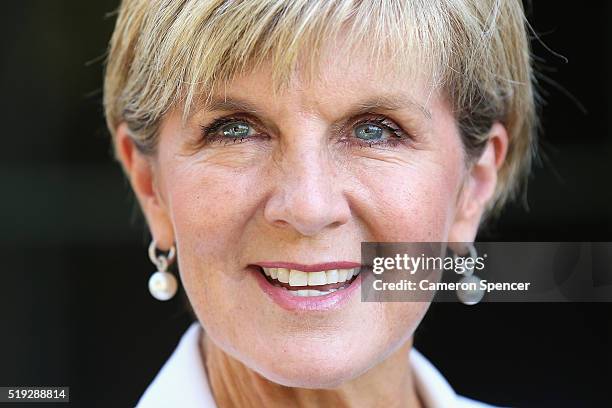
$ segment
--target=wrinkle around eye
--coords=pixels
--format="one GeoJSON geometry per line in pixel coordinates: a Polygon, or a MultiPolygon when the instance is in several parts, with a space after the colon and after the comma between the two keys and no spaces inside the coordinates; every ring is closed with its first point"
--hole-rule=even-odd
{"type": "Polygon", "coordinates": [[[416,157],[420,152],[424,152],[431,150],[429,144],[423,141],[419,137],[419,140],[411,139],[396,146],[376,146],[375,143],[372,147],[366,146],[346,147],[347,151],[344,154],[352,154],[352,161],[360,161],[360,159],[377,161],[400,165],[408,165],[415,162],[416,157]]]}
{"type": "Polygon", "coordinates": [[[182,149],[177,155],[184,160],[190,160],[195,164],[207,165],[233,169],[239,169],[258,164],[271,155],[271,149],[268,144],[255,141],[246,141],[224,144],[221,143],[204,146],[197,140],[189,138],[191,140],[186,140],[182,149]]]}
{"type": "Polygon", "coordinates": [[[253,142],[242,142],[244,143],[233,145],[228,145],[215,151],[211,149],[206,154],[207,158],[206,159],[207,162],[222,165],[237,165],[242,164],[244,165],[256,163],[261,163],[269,159],[272,154],[272,149],[268,146],[264,144],[253,142]]]}
{"type": "Polygon", "coordinates": [[[408,166],[414,163],[414,161],[407,157],[401,157],[400,155],[396,154],[381,155],[380,152],[373,152],[365,151],[361,154],[355,156],[355,161],[360,161],[363,159],[373,160],[381,163],[385,163],[402,166],[408,166]]]}

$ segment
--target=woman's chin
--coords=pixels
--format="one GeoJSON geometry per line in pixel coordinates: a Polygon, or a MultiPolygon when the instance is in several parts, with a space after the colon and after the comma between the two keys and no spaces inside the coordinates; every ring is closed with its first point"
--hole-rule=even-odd
{"type": "Polygon", "coordinates": [[[344,365],[342,366],[326,364],[302,364],[295,366],[289,364],[260,372],[262,376],[275,383],[288,387],[292,387],[314,389],[329,389],[336,388],[342,384],[358,376],[359,371],[356,367],[344,365]]]}
{"type": "Polygon", "coordinates": [[[353,379],[365,371],[369,366],[367,360],[371,360],[357,351],[359,346],[351,345],[352,354],[348,347],[321,353],[302,351],[303,354],[288,356],[289,353],[285,353],[272,360],[267,360],[266,364],[256,368],[258,373],[272,382],[289,387],[326,389],[335,388],[344,383],[353,379]]]}

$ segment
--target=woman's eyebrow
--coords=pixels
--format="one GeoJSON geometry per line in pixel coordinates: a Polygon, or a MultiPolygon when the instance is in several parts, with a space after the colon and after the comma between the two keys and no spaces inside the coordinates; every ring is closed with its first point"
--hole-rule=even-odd
{"type": "MultiPolygon", "coordinates": [[[[413,99],[404,95],[382,95],[371,98],[369,98],[354,105],[345,116],[355,116],[375,110],[390,111],[405,109],[410,109],[420,113],[427,119],[430,120],[432,116],[430,111],[423,105],[417,102],[413,99]]],[[[232,98],[213,98],[204,105],[203,109],[210,112],[217,111],[241,111],[256,114],[261,112],[254,105],[246,101],[232,98]]]]}
{"type": "Polygon", "coordinates": [[[404,109],[410,109],[419,113],[424,116],[427,120],[431,119],[432,115],[429,109],[424,106],[413,99],[405,95],[381,95],[373,98],[369,98],[355,105],[355,108],[351,109],[350,114],[355,116],[361,114],[367,113],[373,110],[392,111],[404,109]]]}
{"type": "Polygon", "coordinates": [[[203,109],[210,112],[217,111],[242,111],[254,114],[258,112],[254,105],[246,101],[230,98],[213,98],[203,106],[203,109]]]}

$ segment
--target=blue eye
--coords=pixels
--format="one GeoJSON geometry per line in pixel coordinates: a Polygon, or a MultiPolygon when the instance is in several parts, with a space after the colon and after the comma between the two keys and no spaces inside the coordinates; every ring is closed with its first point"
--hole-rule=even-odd
{"type": "Polygon", "coordinates": [[[253,125],[250,119],[234,116],[229,117],[223,117],[215,120],[210,124],[201,127],[202,141],[207,144],[209,143],[234,144],[251,141],[264,138],[265,134],[258,132],[256,125],[253,125]]]}
{"type": "Polygon", "coordinates": [[[355,134],[357,138],[367,141],[377,141],[382,139],[384,134],[384,129],[379,126],[371,124],[363,124],[355,127],[355,134]]]}
{"type": "Polygon", "coordinates": [[[231,139],[241,139],[245,138],[249,135],[251,128],[247,123],[243,122],[233,122],[221,127],[220,130],[224,137],[231,139]]]}

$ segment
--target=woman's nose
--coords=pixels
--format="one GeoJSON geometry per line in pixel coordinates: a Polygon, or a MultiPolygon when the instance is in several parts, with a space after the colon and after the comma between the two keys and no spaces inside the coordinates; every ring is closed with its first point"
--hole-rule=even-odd
{"type": "Polygon", "coordinates": [[[351,216],[351,210],[343,191],[343,184],[338,175],[338,168],[334,160],[325,149],[311,149],[305,152],[298,149],[291,151],[286,151],[277,168],[274,185],[274,190],[265,205],[264,216],[268,222],[277,227],[291,228],[304,236],[314,236],[328,229],[337,227],[347,223],[351,216]]]}

